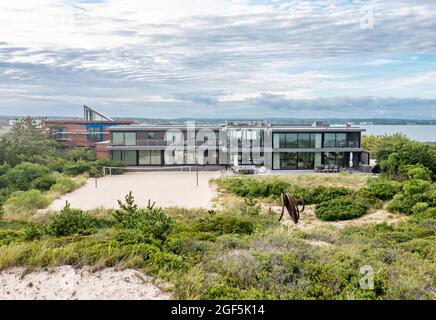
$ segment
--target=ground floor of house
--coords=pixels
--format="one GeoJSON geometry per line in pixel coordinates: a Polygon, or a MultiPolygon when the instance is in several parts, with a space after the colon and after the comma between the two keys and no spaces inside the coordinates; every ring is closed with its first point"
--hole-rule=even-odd
{"type": "MultiPolygon", "coordinates": [[[[261,158],[255,158],[251,157],[245,158],[235,155],[236,159],[230,156],[221,160],[211,161],[210,159],[198,161],[198,164],[205,165],[219,165],[226,166],[238,164],[241,165],[251,165],[264,166],[270,169],[277,170],[312,170],[319,166],[335,166],[344,168],[352,166],[356,168],[360,164],[369,164],[369,155],[365,152],[272,152],[261,158]]],[[[163,150],[112,150],[110,153],[113,160],[123,161],[127,166],[164,166],[197,165],[195,154],[185,151],[174,151],[168,154],[163,150]]]]}

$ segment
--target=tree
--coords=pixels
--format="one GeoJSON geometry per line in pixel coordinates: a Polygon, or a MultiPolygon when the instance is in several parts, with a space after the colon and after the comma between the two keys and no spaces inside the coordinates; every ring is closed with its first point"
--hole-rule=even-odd
{"type": "Polygon", "coordinates": [[[12,167],[22,162],[39,162],[45,157],[55,154],[57,146],[57,142],[39,125],[35,118],[27,117],[17,122],[11,130],[0,139],[0,163],[7,163],[12,167]]]}

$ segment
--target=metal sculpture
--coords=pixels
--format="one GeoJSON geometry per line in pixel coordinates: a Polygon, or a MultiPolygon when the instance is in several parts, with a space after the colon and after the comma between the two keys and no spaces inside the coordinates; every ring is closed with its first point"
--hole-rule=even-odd
{"type": "Polygon", "coordinates": [[[279,219],[280,222],[283,217],[284,213],[285,206],[293,222],[296,224],[298,223],[300,217],[300,213],[304,212],[305,206],[303,196],[299,199],[302,203],[302,209],[300,210],[298,206],[298,202],[296,198],[295,198],[289,193],[283,193],[281,194],[282,206],[281,215],[279,219]]]}

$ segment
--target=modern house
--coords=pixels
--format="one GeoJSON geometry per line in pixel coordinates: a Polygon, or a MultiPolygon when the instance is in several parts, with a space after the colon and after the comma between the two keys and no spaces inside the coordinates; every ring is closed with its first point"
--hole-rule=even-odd
{"type": "Polygon", "coordinates": [[[97,144],[110,140],[109,128],[113,126],[122,125],[128,125],[132,123],[132,121],[127,121],[115,120],[99,112],[88,106],[84,106],[84,115],[83,119],[43,119],[43,127],[50,131],[57,141],[64,147],[96,147],[97,144]]]}
{"type": "Polygon", "coordinates": [[[185,125],[162,125],[114,126],[109,128],[110,138],[108,150],[112,159],[124,161],[128,166],[169,166],[192,165],[198,164],[211,167],[222,166],[240,166],[247,165],[262,166],[275,170],[311,170],[321,166],[350,167],[357,167],[369,164],[369,154],[361,148],[361,133],[365,130],[351,125],[341,126],[334,126],[316,122],[311,125],[290,125],[274,124],[263,121],[230,121],[220,125],[206,125],[196,126],[193,122],[189,122],[185,125]]]}

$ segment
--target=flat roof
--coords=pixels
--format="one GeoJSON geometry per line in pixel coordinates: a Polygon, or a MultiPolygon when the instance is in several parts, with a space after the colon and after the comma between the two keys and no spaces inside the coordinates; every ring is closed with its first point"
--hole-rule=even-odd
{"type": "MultiPolygon", "coordinates": [[[[239,126],[222,124],[220,125],[195,125],[196,129],[234,130],[243,129],[267,129],[273,132],[279,132],[283,131],[290,132],[338,132],[364,132],[365,129],[353,126],[326,126],[298,125],[279,125],[279,124],[268,126],[259,126],[241,125],[239,126]]],[[[122,125],[109,128],[112,131],[130,131],[161,130],[177,129],[184,130],[188,128],[188,126],[179,124],[157,125],[149,125],[145,124],[143,125],[122,125]]]]}
{"type": "Polygon", "coordinates": [[[83,120],[77,119],[79,120],[69,120],[55,119],[51,119],[49,120],[43,120],[43,123],[51,124],[49,123],[57,124],[61,123],[70,124],[78,124],[87,123],[116,124],[123,124],[127,125],[131,123],[133,123],[133,121],[123,120],[103,121],[97,120],[99,121],[93,121],[83,120]]]}

